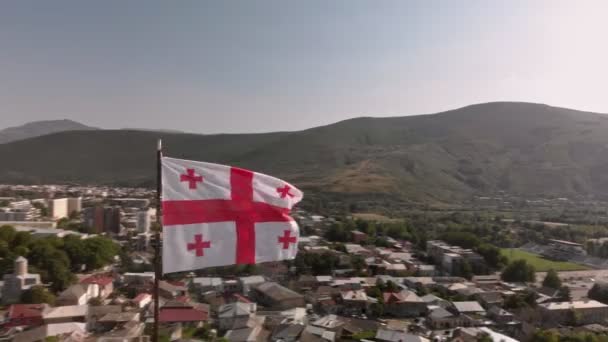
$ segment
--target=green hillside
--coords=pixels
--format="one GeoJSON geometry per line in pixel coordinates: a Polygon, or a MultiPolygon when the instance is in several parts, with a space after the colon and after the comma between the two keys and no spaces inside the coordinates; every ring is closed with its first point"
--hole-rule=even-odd
{"type": "Polygon", "coordinates": [[[387,118],[358,118],[303,131],[261,134],[203,135],[116,130],[76,131],[58,133],[0,145],[0,182],[73,182],[139,184],[153,180],[155,140],[163,138],[166,155],[238,165],[283,177],[306,189],[327,192],[358,194],[388,194],[412,201],[456,202],[476,194],[486,194],[501,190],[527,196],[589,196],[604,197],[608,192],[608,116],[530,103],[487,103],[437,114],[387,118]]]}

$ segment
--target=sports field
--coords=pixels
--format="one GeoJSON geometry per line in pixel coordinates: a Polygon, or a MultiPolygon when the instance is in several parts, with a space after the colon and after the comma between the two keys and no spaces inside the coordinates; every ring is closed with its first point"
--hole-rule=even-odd
{"type": "Polygon", "coordinates": [[[586,270],[590,269],[589,267],[582,265],[570,262],[555,261],[547,259],[539,255],[531,253],[516,249],[501,249],[501,253],[509,259],[509,261],[513,260],[522,259],[526,260],[530,264],[534,266],[537,272],[545,272],[551,269],[558,271],[569,271],[586,270]]]}

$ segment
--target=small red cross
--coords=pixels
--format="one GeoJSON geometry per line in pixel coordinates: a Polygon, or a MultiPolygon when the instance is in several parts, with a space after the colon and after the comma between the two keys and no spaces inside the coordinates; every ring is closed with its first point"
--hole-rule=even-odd
{"type": "Polygon", "coordinates": [[[296,237],[292,237],[291,235],[291,231],[289,230],[285,230],[283,236],[279,236],[278,239],[278,243],[282,243],[283,245],[283,249],[288,249],[290,244],[293,243],[295,244],[296,242],[296,237]]]}
{"type": "Polygon", "coordinates": [[[194,237],[194,243],[188,243],[187,246],[188,251],[195,250],[196,250],[196,257],[200,257],[204,256],[204,249],[209,247],[210,249],[211,245],[210,241],[203,241],[203,237],[202,234],[196,234],[194,237]]]}
{"type": "Polygon", "coordinates": [[[294,195],[290,193],[291,188],[287,185],[283,186],[285,187],[278,187],[276,190],[280,195],[281,198],[285,198],[288,196],[292,198],[294,197],[294,195]]]}
{"type": "Polygon", "coordinates": [[[180,177],[180,181],[183,182],[189,182],[189,189],[196,189],[197,187],[196,183],[198,182],[202,182],[204,178],[200,175],[196,176],[195,171],[194,169],[189,168],[187,169],[186,170],[186,174],[181,174],[180,177]]]}

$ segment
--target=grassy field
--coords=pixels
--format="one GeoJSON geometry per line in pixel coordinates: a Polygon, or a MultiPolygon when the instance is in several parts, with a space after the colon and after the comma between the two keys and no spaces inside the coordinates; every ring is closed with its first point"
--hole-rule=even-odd
{"type": "Polygon", "coordinates": [[[510,260],[524,259],[535,267],[537,272],[544,272],[550,269],[554,269],[557,271],[569,271],[586,270],[591,268],[586,266],[574,263],[569,262],[553,261],[542,257],[542,256],[535,254],[516,249],[502,249],[500,252],[510,260]]]}
{"type": "Polygon", "coordinates": [[[391,223],[400,222],[403,220],[399,219],[395,219],[387,217],[383,215],[372,213],[352,213],[353,217],[363,220],[368,221],[373,221],[383,223],[391,223]]]}

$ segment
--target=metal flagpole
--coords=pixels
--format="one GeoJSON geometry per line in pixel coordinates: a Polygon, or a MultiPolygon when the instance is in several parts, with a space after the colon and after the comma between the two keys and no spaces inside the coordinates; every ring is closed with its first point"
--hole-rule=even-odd
{"type": "Polygon", "coordinates": [[[156,183],[157,187],[156,196],[156,221],[157,225],[155,235],[155,243],[154,266],[155,273],[154,284],[154,321],[152,341],[157,342],[159,341],[159,314],[160,310],[159,305],[159,283],[162,275],[161,268],[161,250],[160,252],[161,245],[160,240],[162,227],[161,214],[161,201],[162,181],[161,174],[162,142],[159,138],[157,148],[157,174],[156,183]]]}

